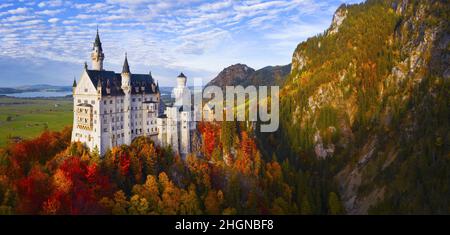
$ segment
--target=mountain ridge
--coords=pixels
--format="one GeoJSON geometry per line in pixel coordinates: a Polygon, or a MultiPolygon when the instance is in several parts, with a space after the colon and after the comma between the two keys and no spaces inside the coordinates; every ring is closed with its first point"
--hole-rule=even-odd
{"type": "Polygon", "coordinates": [[[250,85],[259,86],[265,86],[282,85],[287,76],[290,72],[290,64],[286,65],[268,66],[262,68],[258,70],[256,70],[244,64],[239,63],[227,67],[222,70],[215,78],[208,82],[206,86],[210,86],[214,85],[225,89],[225,86],[235,86],[240,85],[246,87],[250,85]]]}

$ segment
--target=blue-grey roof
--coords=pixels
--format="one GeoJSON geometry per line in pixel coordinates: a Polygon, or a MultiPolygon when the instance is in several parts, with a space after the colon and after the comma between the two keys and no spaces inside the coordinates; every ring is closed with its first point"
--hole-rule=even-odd
{"type": "MultiPolygon", "coordinates": [[[[101,86],[102,90],[102,95],[119,96],[125,95],[121,87],[121,74],[116,73],[113,71],[86,70],[87,73],[92,82],[96,87],[101,86]]],[[[130,74],[131,78],[131,94],[140,94],[144,93],[149,94],[158,93],[159,90],[150,74],[130,74]]]]}

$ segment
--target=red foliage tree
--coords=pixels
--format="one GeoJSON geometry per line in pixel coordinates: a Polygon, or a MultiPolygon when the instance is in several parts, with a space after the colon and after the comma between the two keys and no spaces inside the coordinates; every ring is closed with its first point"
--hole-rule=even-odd
{"type": "Polygon", "coordinates": [[[17,213],[22,214],[38,214],[41,210],[42,205],[46,200],[50,194],[51,190],[49,176],[45,173],[36,165],[32,168],[27,176],[17,181],[16,185],[18,197],[18,204],[16,210],[17,213]]]}
{"type": "Polygon", "coordinates": [[[123,153],[120,155],[119,162],[119,171],[122,176],[126,176],[129,173],[130,165],[131,160],[129,155],[125,153],[123,153]]]}

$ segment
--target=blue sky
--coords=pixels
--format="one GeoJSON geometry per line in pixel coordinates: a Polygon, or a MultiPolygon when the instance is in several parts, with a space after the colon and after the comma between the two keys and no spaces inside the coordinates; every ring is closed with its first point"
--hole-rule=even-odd
{"type": "Polygon", "coordinates": [[[16,0],[0,0],[0,86],[14,86],[36,84],[70,85],[75,77],[79,78],[85,60],[90,65],[90,52],[98,25],[105,55],[105,69],[120,72],[125,52],[127,52],[132,73],[151,73],[164,86],[174,85],[176,76],[182,71],[190,78],[200,78],[206,82],[215,77],[223,68],[236,63],[243,63],[256,69],[271,65],[282,65],[290,63],[292,54],[298,43],[325,30],[329,26],[335,9],[343,3],[362,2],[358,0],[334,0],[330,1],[308,0],[253,0],[233,1],[175,0],[169,1],[139,0],[68,1],[60,0],[38,1],[16,0]]]}

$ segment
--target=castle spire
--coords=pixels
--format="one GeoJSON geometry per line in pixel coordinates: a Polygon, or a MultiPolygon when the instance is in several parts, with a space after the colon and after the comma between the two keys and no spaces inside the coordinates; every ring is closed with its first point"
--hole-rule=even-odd
{"type": "Polygon", "coordinates": [[[77,85],[75,76],[74,75],[73,87],[76,87],[77,85]]]}
{"type": "Polygon", "coordinates": [[[129,65],[128,62],[127,57],[127,53],[125,53],[125,59],[124,61],[122,73],[130,73],[129,65]]]}
{"type": "Polygon", "coordinates": [[[104,54],[102,48],[102,43],[101,43],[98,29],[98,25],[97,28],[96,37],[94,42],[92,51],[91,55],[92,65],[94,70],[102,71],[103,70],[103,66],[104,54]]]}
{"type": "Polygon", "coordinates": [[[101,41],[100,40],[98,26],[97,27],[96,37],[94,43],[93,49],[94,51],[95,47],[98,47],[98,50],[102,51],[101,41]]]}

